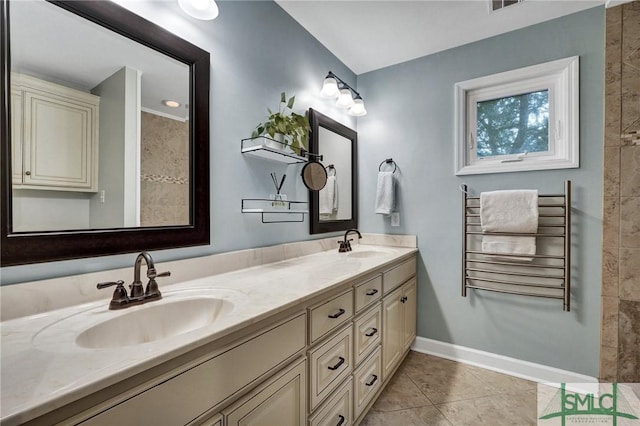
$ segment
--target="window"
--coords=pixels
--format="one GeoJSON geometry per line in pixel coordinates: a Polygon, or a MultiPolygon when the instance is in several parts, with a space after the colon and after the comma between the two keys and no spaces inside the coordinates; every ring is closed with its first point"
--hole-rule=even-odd
{"type": "Polygon", "coordinates": [[[566,168],[579,167],[579,81],[578,56],[461,82],[456,84],[456,175],[566,168]]]}

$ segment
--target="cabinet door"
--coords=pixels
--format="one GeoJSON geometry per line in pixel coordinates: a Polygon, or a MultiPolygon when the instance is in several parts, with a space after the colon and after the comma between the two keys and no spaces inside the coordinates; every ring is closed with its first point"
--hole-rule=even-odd
{"type": "Polygon", "coordinates": [[[387,296],[383,300],[383,339],[382,343],[383,347],[383,380],[387,380],[388,375],[400,360],[402,355],[404,344],[404,305],[401,300],[403,295],[401,287],[387,296]]]}
{"type": "Polygon", "coordinates": [[[22,94],[20,90],[12,89],[11,92],[11,102],[10,106],[11,110],[11,132],[12,179],[13,185],[18,185],[22,184],[23,168],[22,138],[23,130],[23,119],[22,115],[23,113],[22,94]]]}
{"type": "Polygon", "coordinates": [[[297,426],[305,424],[306,412],[306,363],[304,358],[277,375],[223,412],[227,420],[226,426],[272,425],[285,426],[297,426]]]}
{"type": "Polygon", "coordinates": [[[417,299],[416,282],[415,278],[406,283],[402,288],[403,289],[404,317],[404,349],[408,349],[412,344],[416,336],[417,308],[417,299]]]}
{"type": "Polygon", "coordinates": [[[94,116],[96,112],[94,106],[38,91],[25,90],[23,99],[25,103],[24,114],[24,132],[23,136],[24,172],[23,181],[25,185],[63,188],[71,190],[95,191],[94,184],[94,171],[95,139],[94,116]]]}

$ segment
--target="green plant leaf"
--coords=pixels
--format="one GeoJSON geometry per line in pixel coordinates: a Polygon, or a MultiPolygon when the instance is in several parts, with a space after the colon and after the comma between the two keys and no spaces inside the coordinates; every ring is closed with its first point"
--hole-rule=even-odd
{"type": "Polygon", "coordinates": [[[295,96],[292,96],[289,100],[287,104],[287,107],[290,109],[292,109],[294,104],[295,98],[295,96]]]}
{"type": "Polygon", "coordinates": [[[283,103],[287,102],[286,101],[286,96],[285,92],[281,92],[281,98],[280,102],[283,103]]]}

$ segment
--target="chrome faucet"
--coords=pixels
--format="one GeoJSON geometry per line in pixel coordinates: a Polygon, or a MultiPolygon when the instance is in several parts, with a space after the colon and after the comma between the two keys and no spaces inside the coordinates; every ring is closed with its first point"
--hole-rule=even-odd
{"type": "Polygon", "coordinates": [[[142,304],[154,300],[158,300],[162,298],[161,292],[159,290],[155,278],[170,276],[170,272],[157,273],[155,267],[153,260],[150,254],[146,252],[142,252],[137,257],[134,264],[134,279],[130,286],[130,295],[128,295],[124,287],[124,281],[98,283],[96,288],[101,289],[115,285],[116,287],[108,309],[121,309],[130,306],[142,304]],[[140,270],[143,259],[147,266],[147,270],[146,275],[149,280],[146,289],[144,289],[140,278],[140,270]]]}
{"type": "Polygon", "coordinates": [[[338,240],[339,247],[339,251],[340,253],[352,251],[352,248],[350,242],[354,239],[347,239],[349,234],[353,232],[358,234],[358,238],[361,239],[362,237],[361,233],[356,229],[350,229],[345,232],[344,239],[339,241],[338,240]]]}

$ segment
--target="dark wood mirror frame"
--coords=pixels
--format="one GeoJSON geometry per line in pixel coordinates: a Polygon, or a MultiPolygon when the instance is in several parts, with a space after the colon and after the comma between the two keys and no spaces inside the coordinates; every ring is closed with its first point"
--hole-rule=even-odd
{"type": "Polygon", "coordinates": [[[0,0],[0,47],[2,52],[0,59],[0,152],[1,156],[0,193],[1,198],[0,241],[0,266],[9,266],[133,252],[138,251],[174,248],[210,244],[209,157],[209,111],[210,57],[209,53],[118,5],[108,1],[75,0],[50,2],[56,5],[185,64],[190,67],[190,104],[189,119],[191,124],[189,133],[190,143],[190,225],[180,226],[108,229],[99,230],[62,231],[31,233],[16,233],[12,231],[12,202],[10,118],[10,63],[9,0],[0,0]]]}
{"type": "Polygon", "coordinates": [[[357,228],[358,223],[357,160],[357,132],[323,114],[310,108],[309,111],[309,117],[311,129],[310,134],[310,152],[315,153],[322,154],[319,148],[319,128],[322,127],[348,139],[351,141],[351,170],[352,186],[351,191],[352,215],[351,219],[345,220],[320,221],[319,206],[319,191],[309,191],[310,209],[310,233],[313,234],[347,230],[357,228]]]}

